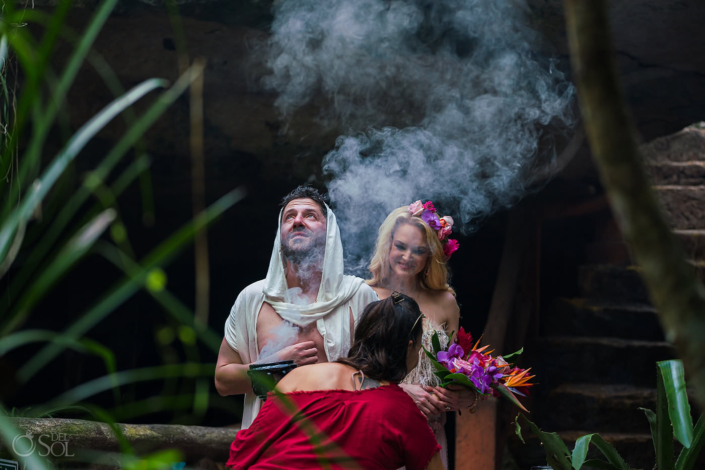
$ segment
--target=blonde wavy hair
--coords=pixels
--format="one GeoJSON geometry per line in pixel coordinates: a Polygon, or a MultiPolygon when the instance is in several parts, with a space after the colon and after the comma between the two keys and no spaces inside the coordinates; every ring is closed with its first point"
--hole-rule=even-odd
{"type": "Polygon", "coordinates": [[[427,289],[448,291],[455,295],[454,291],[449,284],[450,274],[446,264],[446,259],[441,241],[438,238],[437,232],[427,224],[419,217],[412,216],[409,212],[409,205],[397,208],[390,213],[380,227],[374,253],[369,268],[372,278],[366,281],[369,285],[381,287],[385,286],[391,275],[391,270],[389,262],[389,255],[396,229],[402,225],[407,224],[417,227],[424,234],[429,247],[430,255],[426,265],[417,275],[420,285],[427,289]]]}

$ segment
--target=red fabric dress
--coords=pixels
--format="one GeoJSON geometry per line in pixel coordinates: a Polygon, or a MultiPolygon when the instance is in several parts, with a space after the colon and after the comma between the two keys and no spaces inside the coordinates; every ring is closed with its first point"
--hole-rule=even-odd
{"type": "Polygon", "coordinates": [[[285,393],[281,398],[271,394],[250,428],[240,431],[231,446],[230,457],[226,465],[234,469],[318,469],[325,461],[330,469],[397,469],[404,466],[409,470],[423,470],[440,448],[424,416],[408,395],[395,384],[359,391],[333,390],[285,393]],[[311,437],[319,442],[315,449],[311,437]]]}

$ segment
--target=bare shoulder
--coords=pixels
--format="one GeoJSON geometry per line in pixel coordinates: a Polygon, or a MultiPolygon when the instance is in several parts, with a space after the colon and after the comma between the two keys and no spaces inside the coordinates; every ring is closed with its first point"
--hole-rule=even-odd
{"type": "Polygon", "coordinates": [[[459,308],[455,296],[450,291],[442,290],[428,291],[434,305],[438,306],[438,311],[442,313],[443,321],[448,321],[459,317],[459,308]]]}
{"type": "Polygon", "coordinates": [[[277,385],[278,390],[283,393],[299,391],[324,390],[338,388],[337,384],[342,381],[341,378],[346,375],[348,367],[340,363],[329,362],[309,365],[297,368],[286,375],[277,385]]]}
{"type": "Polygon", "coordinates": [[[457,303],[456,298],[450,291],[444,290],[429,290],[428,292],[430,297],[432,298],[432,301],[444,310],[458,310],[459,308],[457,303]]]}

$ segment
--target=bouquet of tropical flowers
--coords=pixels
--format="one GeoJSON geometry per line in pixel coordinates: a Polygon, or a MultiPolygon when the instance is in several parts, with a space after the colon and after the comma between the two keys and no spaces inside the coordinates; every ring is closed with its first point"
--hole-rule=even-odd
{"type": "Polygon", "coordinates": [[[535,376],[528,376],[530,369],[522,369],[512,366],[506,359],[523,353],[523,348],[510,355],[491,357],[493,351],[485,352],[489,345],[478,348],[480,340],[473,346],[472,341],[472,336],[461,327],[454,340],[446,350],[442,349],[436,332],[432,335],[433,352],[425,351],[435,369],[435,375],[439,377],[442,382],[441,386],[446,387],[451,384],[458,384],[473,388],[483,400],[491,396],[503,396],[522,409],[528,412],[515,395],[526,396],[529,387],[535,385],[528,382],[535,376]]]}

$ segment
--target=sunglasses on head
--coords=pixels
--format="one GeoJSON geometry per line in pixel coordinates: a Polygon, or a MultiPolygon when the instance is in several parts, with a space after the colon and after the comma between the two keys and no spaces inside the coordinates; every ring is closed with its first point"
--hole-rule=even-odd
{"type": "MultiPolygon", "coordinates": [[[[405,296],[397,291],[393,291],[391,295],[393,302],[394,305],[400,304],[404,301],[406,300],[405,296]]],[[[417,323],[423,318],[427,318],[426,317],[422,312],[416,320],[411,329],[412,333],[415,328],[417,323]]]]}

